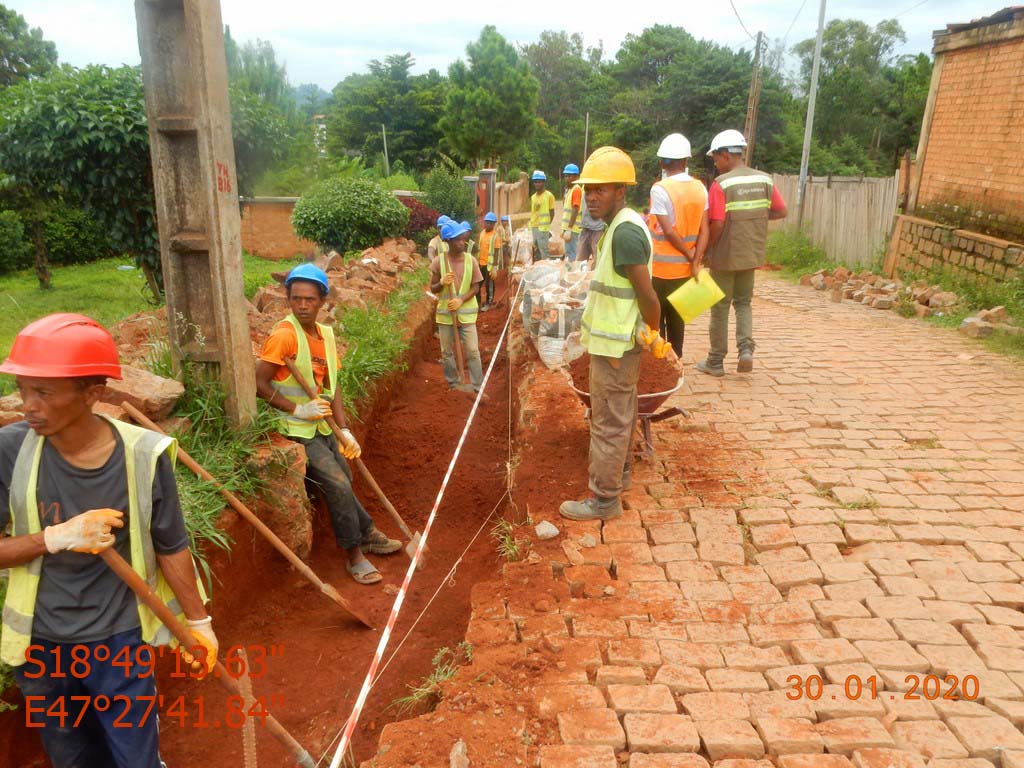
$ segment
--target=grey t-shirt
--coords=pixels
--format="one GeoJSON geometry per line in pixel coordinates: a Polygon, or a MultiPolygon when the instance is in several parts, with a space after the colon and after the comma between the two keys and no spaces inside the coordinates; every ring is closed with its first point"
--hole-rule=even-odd
{"type": "Polygon", "coordinates": [[[603,220],[592,217],[584,201],[581,211],[582,220],[581,221],[582,228],[595,231],[605,230],[606,224],[603,220]]]}
{"type": "MultiPolygon", "coordinates": [[[[90,554],[67,551],[44,555],[31,635],[53,642],[95,642],[139,626],[136,598],[129,588],[99,557],[90,554]]],[[[124,528],[115,529],[115,549],[126,561],[131,562],[128,509],[128,490],[124,443],[115,430],[116,447],[108,460],[100,469],[80,469],[68,463],[48,441],[43,446],[36,493],[41,527],[62,522],[90,509],[111,508],[125,511],[124,528]]],[[[153,485],[153,507],[151,531],[156,554],[173,554],[188,548],[188,539],[170,459],[166,454],[159,458],[153,485]]],[[[26,422],[19,422],[0,429],[0,532],[6,531],[10,519],[9,488],[17,454],[29,428],[26,422]]]]}

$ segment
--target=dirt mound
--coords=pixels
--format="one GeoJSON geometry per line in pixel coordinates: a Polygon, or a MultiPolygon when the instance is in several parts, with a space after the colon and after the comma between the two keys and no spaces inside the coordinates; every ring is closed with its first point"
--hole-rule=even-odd
{"type": "MultiPolygon", "coordinates": [[[[646,353],[642,353],[638,389],[639,394],[654,394],[668,391],[675,387],[679,379],[679,370],[675,363],[667,359],[657,359],[646,353]]],[[[590,383],[589,369],[590,363],[590,354],[585,354],[570,365],[569,369],[575,388],[589,393],[590,383]]]]}

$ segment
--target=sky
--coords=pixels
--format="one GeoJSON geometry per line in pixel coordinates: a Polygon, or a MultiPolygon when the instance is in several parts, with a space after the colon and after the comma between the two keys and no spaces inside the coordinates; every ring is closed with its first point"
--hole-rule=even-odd
{"type": "MultiPolygon", "coordinates": [[[[466,44],[477,37],[482,26],[492,23],[511,42],[524,45],[537,39],[542,30],[551,29],[581,33],[588,48],[603,43],[606,57],[612,57],[627,33],[637,34],[655,23],[683,26],[692,34],[736,48],[751,47],[751,35],[763,30],[770,40],[785,39],[787,46],[815,35],[819,4],[813,0],[734,0],[736,15],[727,3],[717,2],[715,14],[693,12],[698,3],[670,3],[666,12],[649,2],[623,9],[610,2],[593,3],[604,10],[587,13],[588,5],[524,0],[493,11],[470,0],[448,0],[442,4],[410,0],[393,0],[388,6],[330,0],[221,0],[222,16],[236,41],[263,39],[272,43],[293,84],[315,83],[329,91],[348,74],[364,71],[368,62],[395,53],[412,52],[418,73],[434,67],[444,73],[451,62],[464,56],[466,44]]],[[[32,27],[41,27],[45,38],[56,43],[60,61],[78,66],[94,63],[113,65],[140,63],[132,0],[0,0],[3,4],[21,13],[32,27]]],[[[931,52],[931,32],[950,24],[990,15],[1006,6],[977,0],[831,0],[825,18],[856,18],[873,25],[883,19],[897,16],[909,38],[899,53],[931,52]]]]}

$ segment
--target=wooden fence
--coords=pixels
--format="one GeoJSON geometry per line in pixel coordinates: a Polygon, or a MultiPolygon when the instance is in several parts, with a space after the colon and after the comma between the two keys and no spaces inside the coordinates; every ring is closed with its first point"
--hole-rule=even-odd
{"type": "MultiPolygon", "coordinates": [[[[884,256],[897,210],[899,194],[899,173],[891,177],[881,178],[859,177],[812,177],[808,179],[804,209],[804,229],[814,243],[824,249],[832,260],[856,267],[867,267],[884,256]]],[[[771,223],[771,229],[797,227],[797,198],[798,176],[773,174],[773,178],[788,206],[789,212],[787,219],[771,223]]]]}

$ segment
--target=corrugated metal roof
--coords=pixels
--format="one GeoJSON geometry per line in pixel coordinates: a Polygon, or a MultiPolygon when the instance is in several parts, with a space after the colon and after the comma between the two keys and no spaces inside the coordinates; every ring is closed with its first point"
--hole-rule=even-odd
{"type": "Polygon", "coordinates": [[[947,25],[947,33],[954,33],[1011,21],[1017,18],[1024,18],[1024,5],[1018,5],[1005,8],[987,17],[976,19],[966,23],[950,24],[947,25]]]}

